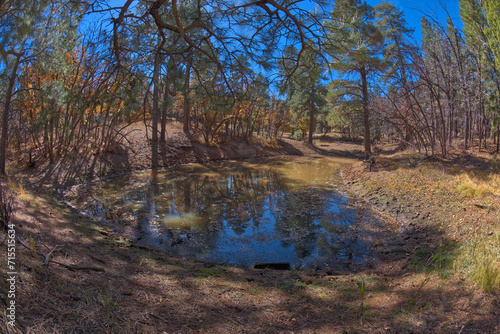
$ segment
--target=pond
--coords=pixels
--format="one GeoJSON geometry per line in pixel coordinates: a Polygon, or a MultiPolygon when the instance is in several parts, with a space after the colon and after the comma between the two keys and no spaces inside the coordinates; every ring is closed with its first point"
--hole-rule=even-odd
{"type": "Polygon", "coordinates": [[[221,263],[252,268],[257,263],[288,263],[293,267],[351,269],[361,266],[374,257],[370,250],[380,228],[380,218],[365,205],[339,191],[340,180],[339,169],[353,160],[324,157],[281,157],[250,161],[233,161],[188,165],[157,171],[146,171],[113,178],[99,183],[84,191],[72,191],[79,196],[70,196],[73,203],[90,215],[106,220],[119,233],[133,239],[136,244],[160,249],[177,256],[213,263],[221,263]]]}

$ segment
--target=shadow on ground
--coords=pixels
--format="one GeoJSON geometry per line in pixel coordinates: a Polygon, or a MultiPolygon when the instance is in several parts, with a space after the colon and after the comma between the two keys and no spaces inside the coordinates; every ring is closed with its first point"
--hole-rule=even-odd
{"type": "Polygon", "coordinates": [[[52,333],[159,333],[163,332],[186,333],[198,332],[211,333],[278,333],[283,332],[316,333],[356,332],[371,333],[474,333],[478,332],[491,333],[499,330],[498,301],[469,288],[460,278],[448,277],[449,261],[436,256],[452,243],[445,239],[439,244],[428,243],[420,236],[435,236],[437,232],[424,228],[416,234],[401,234],[393,241],[395,248],[386,252],[375,267],[358,273],[258,270],[206,264],[172,257],[158,251],[134,247],[129,241],[43,195],[17,199],[15,221],[17,234],[31,249],[18,245],[16,268],[19,273],[17,304],[19,327],[23,332],[52,333]],[[41,256],[35,255],[34,250],[47,254],[57,246],[61,249],[52,253],[51,259],[78,269],[70,269],[52,262],[47,266],[41,265],[41,256]],[[417,236],[420,247],[405,249],[406,242],[417,236]]]}

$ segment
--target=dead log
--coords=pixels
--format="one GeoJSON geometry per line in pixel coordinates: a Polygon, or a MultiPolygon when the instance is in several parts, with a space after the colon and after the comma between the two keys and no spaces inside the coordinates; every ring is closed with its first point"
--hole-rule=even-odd
{"type": "Polygon", "coordinates": [[[285,270],[290,270],[290,263],[286,262],[276,262],[274,263],[255,263],[254,268],[255,269],[266,269],[285,270]]]}

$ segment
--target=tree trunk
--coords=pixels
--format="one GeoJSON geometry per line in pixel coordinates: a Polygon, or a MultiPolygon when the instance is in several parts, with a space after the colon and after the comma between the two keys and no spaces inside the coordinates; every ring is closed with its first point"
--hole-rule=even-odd
{"type": "Polygon", "coordinates": [[[311,144],[313,143],[314,126],[315,116],[315,110],[314,103],[311,103],[310,110],[310,122],[308,138],[308,143],[311,144]]]}
{"type": "Polygon", "coordinates": [[[155,60],[153,78],[153,86],[154,84],[153,93],[153,97],[152,120],[152,147],[151,145],[152,153],[152,164],[151,168],[154,170],[158,169],[158,133],[159,99],[159,83],[160,61],[160,54],[158,50],[155,56],[155,60]]]}
{"type": "Polygon", "coordinates": [[[470,127],[470,119],[469,112],[470,111],[466,110],[465,115],[465,123],[464,140],[464,149],[467,150],[468,146],[468,142],[470,127]]]}
{"type": "Polygon", "coordinates": [[[0,139],[0,175],[6,175],[6,158],[8,142],[8,123],[11,105],[12,97],[15,85],[15,80],[17,75],[17,71],[21,60],[21,55],[18,55],[13,69],[11,75],[9,79],[9,83],[6,94],[6,98],[4,106],[4,111],[2,117],[2,131],[0,139]]]}
{"type": "Polygon", "coordinates": [[[364,140],[365,160],[368,161],[371,155],[371,141],[370,134],[369,105],[368,107],[369,101],[368,90],[367,75],[366,70],[363,65],[360,70],[362,87],[362,96],[363,112],[364,134],[364,140]]]}
{"type": "Polygon", "coordinates": [[[190,79],[191,65],[189,62],[187,65],[186,73],[186,77],[184,91],[184,100],[183,121],[183,130],[185,134],[189,133],[189,126],[190,128],[189,121],[190,112],[189,97],[189,91],[190,79]]]}
{"type": "Polygon", "coordinates": [[[167,114],[169,105],[168,104],[169,94],[170,96],[169,88],[169,84],[167,76],[165,78],[165,83],[164,102],[164,106],[162,110],[161,117],[160,142],[166,142],[166,132],[167,114]]]}
{"type": "Polygon", "coordinates": [[[153,77],[153,97],[152,120],[152,141],[158,141],[158,131],[159,109],[159,83],[160,61],[160,55],[158,50],[155,56],[154,70],[153,77]]]}
{"type": "Polygon", "coordinates": [[[497,124],[496,129],[497,141],[496,152],[499,153],[500,147],[500,126],[498,125],[497,124]]]}

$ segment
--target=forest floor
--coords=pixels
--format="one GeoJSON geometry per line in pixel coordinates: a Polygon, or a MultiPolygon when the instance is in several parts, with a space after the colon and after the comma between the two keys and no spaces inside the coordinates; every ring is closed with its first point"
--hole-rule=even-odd
{"type": "MultiPolygon", "coordinates": [[[[463,247],[469,240],[482,240],[498,252],[500,248],[500,171],[492,155],[487,153],[458,152],[448,159],[425,159],[414,153],[397,151],[392,145],[378,147],[376,162],[371,171],[366,163],[360,161],[342,171],[346,190],[358,196],[361,202],[371,205],[398,227],[393,236],[375,245],[382,259],[377,266],[354,273],[242,269],[179,259],[158,251],[138,247],[101,224],[70,209],[49,189],[31,187],[29,182],[18,182],[14,178],[2,184],[13,193],[15,232],[19,239],[16,246],[16,327],[12,328],[0,321],[0,332],[15,333],[414,333],[500,333],[499,277],[474,280],[462,270],[457,259],[464,254],[463,247]]],[[[222,147],[193,144],[178,131],[171,130],[169,143],[161,160],[164,166],[190,162],[284,154],[362,157],[362,143],[342,141],[334,135],[318,138],[313,146],[287,139],[280,143],[248,144],[237,142],[222,147]]],[[[151,159],[144,135],[138,127],[127,139],[132,148],[108,154],[108,172],[119,173],[148,167],[151,159]]],[[[6,303],[8,287],[2,278],[0,305],[6,303]]],[[[490,272],[498,272],[500,253],[496,253],[490,272]]],[[[1,256],[0,268],[7,268],[7,256],[1,256]]],[[[1,231],[2,248],[6,246],[7,232],[1,231]]],[[[31,171],[24,180],[34,180],[39,174],[31,171]]]]}

